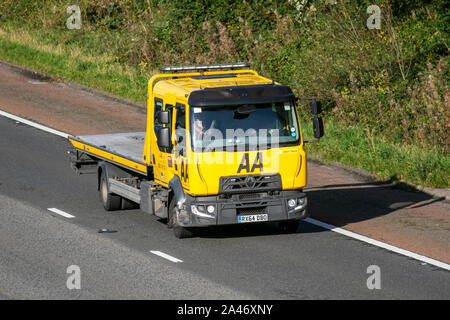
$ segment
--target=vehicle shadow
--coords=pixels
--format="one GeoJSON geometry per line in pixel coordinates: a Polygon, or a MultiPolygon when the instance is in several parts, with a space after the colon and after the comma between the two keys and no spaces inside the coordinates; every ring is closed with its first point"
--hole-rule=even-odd
{"type": "Polygon", "coordinates": [[[326,221],[339,227],[352,223],[368,220],[387,215],[407,207],[412,208],[426,207],[434,203],[444,201],[444,198],[435,198],[422,192],[400,189],[392,185],[390,181],[384,182],[374,182],[350,184],[332,185],[312,187],[304,189],[308,196],[311,217],[320,220],[326,221]]]}
{"type": "MultiPolygon", "coordinates": [[[[412,208],[425,207],[437,202],[441,202],[445,198],[436,198],[421,192],[406,191],[393,186],[389,180],[384,182],[374,182],[347,184],[324,185],[305,188],[308,198],[308,203],[310,211],[310,217],[340,227],[353,223],[368,220],[387,215],[407,207],[412,208]]],[[[196,232],[196,236],[204,238],[218,238],[249,237],[284,234],[290,234],[278,228],[277,223],[264,223],[260,224],[254,224],[223,226],[212,228],[201,229],[196,232]]],[[[326,230],[303,221],[295,233],[307,233],[322,232],[326,230]]]]}

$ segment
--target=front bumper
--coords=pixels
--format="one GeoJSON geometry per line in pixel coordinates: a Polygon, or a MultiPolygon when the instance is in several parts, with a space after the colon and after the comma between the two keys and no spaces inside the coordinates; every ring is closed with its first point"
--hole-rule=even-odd
{"type": "Polygon", "coordinates": [[[224,195],[201,197],[193,197],[186,195],[186,201],[178,211],[178,222],[180,226],[187,227],[198,227],[218,225],[227,225],[239,223],[239,216],[258,215],[267,215],[267,221],[275,221],[303,219],[308,216],[307,200],[306,194],[299,190],[289,190],[287,191],[267,192],[224,195]],[[208,212],[207,208],[213,206],[214,212],[208,212]],[[295,206],[292,201],[290,207],[288,203],[288,200],[295,200],[295,206]]]}

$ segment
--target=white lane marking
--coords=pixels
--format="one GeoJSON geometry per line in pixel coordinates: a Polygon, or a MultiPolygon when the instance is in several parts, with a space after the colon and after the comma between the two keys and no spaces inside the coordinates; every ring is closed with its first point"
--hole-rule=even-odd
{"type": "Polygon", "coordinates": [[[67,138],[71,135],[64,132],[59,131],[45,126],[31,121],[17,116],[4,111],[0,110],[0,115],[25,124],[33,127],[62,137],[67,138]]]}
{"type": "Polygon", "coordinates": [[[64,217],[67,218],[72,219],[70,218],[74,218],[76,217],[63,211],[56,208],[49,208],[46,210],[48,210],[64,217]]]}
{"type": "Polygon", "coordinates": [[[174,257],[164,253],[160,251],[149,251],[152,253],[166,259],[175,263],[178,263],[183,262],[183,261],[174,257]]]}
{"type": "Polygon", "coordinates": [[[380,247],[393,252],[409,257],[450,271],[450,265],[440,261],[421,255],[415,253],[383,242],[376,240],[370,238],[326,223],[310,218],[306,218],[305,221],[312,224],[338,233],[347,236],[370,244],[375,246],[380,247]]]}

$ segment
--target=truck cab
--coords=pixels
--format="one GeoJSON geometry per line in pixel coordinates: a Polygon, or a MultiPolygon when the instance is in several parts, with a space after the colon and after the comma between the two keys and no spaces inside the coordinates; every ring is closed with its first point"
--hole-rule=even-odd
{"type": "MultiPolygon", "coordinates": [[[[130,160],[135,163],[119,163],[106,156],[99,157],[85,148],[87,142],[94,139],[89,137],[72,137],[71,141],[77,151],[74,167],[82,168],[85,164],[82,157],[92,165],[92,160],[98,166],[99,188],[105,206],[109,197],[118,197],[127,202],[138,203],[142,210],[166,219],[178,238],[191,236],[196,227],[258,222],[276,221],[285,229],[293,231],[297,229],[299,220],[308,216],[307,198],[302,190],[306,185],[306,157],[300,123],[296,106],[296,99],[291,89],[258,74],[245,63],[222,65],[164,67],[161,74],[153,76],[148,84],[147,115],[147,132],[132,134],[140,138],[141,158],[136,155],[130,160]],[[124,190],[120,190],[120,184],[125,184],[124,190]],[[104,174],[104,170],[114,173],[104,174]],[[108,176],[102,180],[101,174],[108,176]]],[[[111,152],[117,157],[125,155],[105,143],[108,135],[97,137],[97,142],[90,144],[91,148],[97,147],[101,151],[111,152]]],[[[323,134],[322,120],[316,116],[320,111],[319,102],[312,100],[311,109],[315,114],[314,121],[315,137],[320,138],[323,134]]],[[[118,200],[112,209],[119,209],[118,200]]]]}

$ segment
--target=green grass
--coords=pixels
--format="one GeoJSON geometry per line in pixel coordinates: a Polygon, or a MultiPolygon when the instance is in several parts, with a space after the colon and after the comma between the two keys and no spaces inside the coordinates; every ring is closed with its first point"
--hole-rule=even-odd
{"type": "Polygon", "coordinates": [[[114,63],[113,57],[111,63],[105,63],[102,58],[96,61],[95,57],[88,56],[86,59],[74,57],[70,52],[70,48],[60,53],[50,52],[0,37],[0,58],[7,61],[38,71],[43,72],[56,77],[65,81],[72,81],[102,90],[139,102],[145,101],[146,93],[146,84],[150,76],[138,71],[136,68],[129,67],[125,67],[118,63],[114,63]]]}
{"type": "MultiPolygon", "coordinates": [[[[335,161],[351,167],[362,169],[376,174],[381,179],[390,179],[394,182],[404,181],[411,184],[441,188],[450,187],[450,156],[425,149],[419,146],[411,145],[400,145],[387,141],[363,128],[352,126],[346,128],[333,119],[326,118],[324,122],[325,130],[325,135],[319,143],[306,144],[305,148],[307,152],[326,161],[335,161]]],[[[311,121],[303,121],[303,133],[305,140],[313,135],[311,121]]]]}
{"type": "MultiPolygon", "coordinates": [[[[73,81],[118,95],[132,100],[141,102],[145,100],[147,82],[151,75],[142,68],[130,66],[118,62],[114,52],[108,49],[108,41],[113,41],[114,36],[100,42],[97,33],[78,41],[62,41],[68,31],[58,31],[51,35],[37,30],[26,31],[22,30],[17,31],[0,29],[0,59],[52,75],[65,81],[73,81]],[[94,43],[98,43],[95,50],[94,43]]],[[[326,161],[336,161],[345,165],[370,171],[382,179],[402,180],[409,183],[432,187],[450,187],[450,155],[441,151],[436,151],[413,144],[402,144],[387,140],[364,127],[348,126],[328,115],[325,120],[325,137],[318,143],[306,145],[307,152],[326,161]]],[[[304,138],[312,137],[311,120],[303,121],[304,138]]]]}

